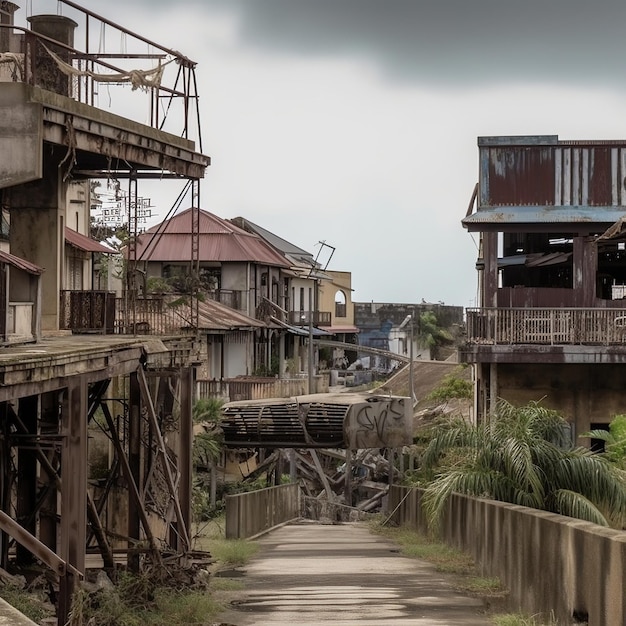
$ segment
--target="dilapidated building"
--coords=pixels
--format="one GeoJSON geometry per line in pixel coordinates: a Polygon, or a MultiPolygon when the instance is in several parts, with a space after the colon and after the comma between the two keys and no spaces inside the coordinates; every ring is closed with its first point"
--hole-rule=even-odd
{"type": "MultiPolygon", "coordinates": [[[[138,290],[136,247],[139,186],[144,179],[179,179],[199,196],[199,185],[209,161],[197,143],[195,61],[64,0],[52,2],[50,14],[27,16],[27,26],[16,26],[17,4],[0,1],[0,199],[4,250],[0,257],[0,566],[26,568],[38,561],[48,566],[48,576],[58,591],[58,623],[66,624],[73,588],[85,572],[87,555],[93,553],[107,568],[120,558],[136,569],[142,562],[161,563],[164,556],[184,556],[190,548],[192,402],[197,346],[198,311],[192,311],[190,321],[174,330],[156,327],[151,335],[140,334],[142,316],[156,311],[163,303],[143,300],[138,290]],[[78,229],[69,186],[96,178],[115,179],[128,187],[127,217],[130,249],[123,297],[95,289],[87,266],[91,253],[106,252],[78,229]],[[87,429],[97,428],[110,444],[97,474],[88,462],[93,443],[87,429]],[[124,46],[102,53],[94,41],[108,34],[124,46]],[[100,89],[106,84],[106,106],[99,106],[100,89]],[[128,86],[115,100],[114,88],[128,86]],[[66,317],[63,297],[71,312],[66,317]]],[[[196,237],[188,261],[198,264],[196,237]]],[[[193,209],[192,230],[197,236],[199,213],[193,209]]]]}
{"type": "Polygon", "coordinates": [[[461,361],[474,365],[478,419],[484,419],[499,397],[519,405],[531,400],[542,400],[545,405],[560,410],[571,424],[574,437],[591,428],[604,428],[615,414],[626,412],[626,398],[623,382],[626,371],[626,308],[624,301],[626,278],[626,232],[622,224],[626,209],[626,141],[562,141],[557,136],[479,137],[479,181],[462,226],[481,235],[477,264],[480,306],[467,310],[467,339],[460,351],[461,361]]]}

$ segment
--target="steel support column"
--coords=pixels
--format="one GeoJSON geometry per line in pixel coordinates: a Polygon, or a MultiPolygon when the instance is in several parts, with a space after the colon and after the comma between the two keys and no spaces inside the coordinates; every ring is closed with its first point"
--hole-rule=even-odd
{"type": "MultiPolygon", "coordinates": [[[[180,475],[179,486],[180,507],[185,526],[190,529],[192,518],[192,458],[193,436],[193,393],[194,385],[193,368],[182,368],[180,375],[180,417],[179,424],[180,434],[179,441],[178,462],[180,475]]],[[[186,547],[182,544],[180,530],[178,529],[178,535],[177,550],[183,552],[186,547]]]]}
{"type": "MultiPolygon", "coordinates": [[[[141,473],[141,393],[137,373],[133,372],[129,377],[128,435],[128,461],[133,483],[138,487],[140,500],[143,496],[141,473]]],[[[140,514],[138,509],[139,505],[129,490],[128,509],[128,536],[130,540],[128,546],[129,550],[128,567],[135,572],[139,572],[139,554],[132,551],[135,542],[140,541],[140,514]]]]}
{"type": "Polygon", "coordinates": [[[59,624],[65,624],[68,618],[73,594],[77,581],[73,568],[83,575],[85,570],[85,558],[87,511],[87,382],[84,376],[74,377],[63,395],[61,411],[62,455],[61,464],[61,478],[62,482],[61,501],[61,535],[60,556],[70,567],[61,579],[60,584],[58,618],[59,624]]]}
{"type": "MultiPolygon", "coordinates": [[[[34,443],[37,434],[39,405],[38,396],[28,396],[18,400],[18,415],[25,429],[25,433],[20,433],[21,441],[17,448],[17,501],[16,514],[17,520],[24,529],[32,535],[36,535],[37,519],[36,511],[37,505],[37,455],[34,447],[34,443]]],[[[18,543],[16,551],[17,564],[24,565],[34,562],[33,553],[18,543]]]]}

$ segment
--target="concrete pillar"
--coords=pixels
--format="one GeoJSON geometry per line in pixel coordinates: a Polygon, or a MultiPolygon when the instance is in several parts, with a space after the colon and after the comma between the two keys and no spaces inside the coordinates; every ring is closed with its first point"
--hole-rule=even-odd
{"type": "Polygon", "coordinates": [[[11,209],[11,253],[27,260],[45,269],[42,277],[41,330],[59,330],[59,294],[62,286],[65,238],[65,216],[66,184],[62,182],[59,164],[63,157],[62,150],[50,149],[44,157],[43,177],[39,180],[11,188],[9,202],[11,209]]]}
{"type": "MultiPolygon", "coordinates": [[[[19,6],[9,1],[3,0],[0,4],[0,23],[5,24],[14,24],[14,15],[19,6]]],[[[15,52],[18,50],[12,50],[11,41],[12,43],[12,36],[11,29],[5,28],[0,28],[0,52],[15,52]]]]}

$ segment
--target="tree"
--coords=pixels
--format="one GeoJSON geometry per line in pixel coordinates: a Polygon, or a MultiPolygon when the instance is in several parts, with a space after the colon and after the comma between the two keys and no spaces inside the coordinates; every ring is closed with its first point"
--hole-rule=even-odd
{"type": "Polygon", "coordinates": [[[626,481],[623,473],[603,456],[570,444],[566,421],[555,411],[542,407],[535,401],[519,408],[500,400],[490,420],[474,426],[460,419],[452,421],[433,438],[423,454],[424,469],[437,468],[436,478],[425,488],[424,506],[431,524],[437,526],[449,496],[455,492],[507,502],[552,512],[589,521],[606,526],[621,526],[626,512],[626,481]]]}
{"type": "Polygon", "coordinates": [[[444,345],[451,343],[453,340],[452,335],[446,329],[439,326],[436,315],[431,311],[423,311],[419,317],[419,329],[418,342],[423,346],[430,349],[431,359],[435,360],[438,354],[439,348],[444,345]]]}

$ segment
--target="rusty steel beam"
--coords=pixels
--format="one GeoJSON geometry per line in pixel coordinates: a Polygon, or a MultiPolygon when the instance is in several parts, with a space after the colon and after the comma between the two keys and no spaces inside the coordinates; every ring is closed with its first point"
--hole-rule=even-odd
{"type": "Polygon", "coordinates": [[[158,564],[162,563],[160,554],[144,507],[137,483],[135,481],[129,461],[124,451],[115,423],[108,407],[104,402],[101,406],[107,423],[120,465],[123,474],[126,481],[130,496],[133,501],[133,507],[143,527],[150,549],[153,560],[158,564]]]}
{"type": "MultiPolygon", "coordinates": [[[[60,553],[64,561],[82,574],[85,570],[85,558],[87,515],[87,435],[88,393],[86,377],[74,377],[66,389],[61,405],[61,432],[62,436],[61,481],[60,553]]],[[[73,571],[67,571],[60,581],[59,600],[57,615],[59,623],[65,624],[69,617],[72,598],[77,582],[77,578],[73,571]]]]}
{"type": "MultiPolygon", "coordinates": [[[[191,526],[192,494],[193,462],[192,456],[193,442],[193,421],[192,417],[193,407],[193,391],[194,387],[193,376],[193,368],[183,368],[180,373],[180,401],[179,440],[178,463],[180,474],[179,489],[180,505],[184,523],[187,528],[191,526]]],[[[180,550],[184,546],[178,546],[180,550]]]]}
{"type": "Polygon", "coordinates": [[[158,421],[150,393],[145,375],[142,368],[137,369],[137,377],[140,387],[143,399],[146,406],[148,419],[153,429],[157,443],[157,452],[162,455],[165,477],[176,514],[176,518],[178,523],[177,530],[182,539],[185,551],[189,550],[190,546],[190,540],[187,525],[183,515],[174,479],[171,472],[167,451],[158,421]]]}
{"type": "Polygon", "coordinates": [[[115,569],[115,564],[111,547],[107,539],[98,514],[95,504],[91,495],[87,492],[87,501],[88,505],[87,512],[88,519],[95,536],[103,559],[104,567],[111,570],[115,569]]]}
{"type": "MultiPolygon", "coordinates": [[[[31,534],[25,530],[22,526],[3,511],[0,510],[0,529],[12,537],[19,543],[30,551],[34,556],[45,564],[57,574],[62,577],[64,577],[69,568],[68,564],[53,551],[31,534]]],[[[77,570],[73,570],[76,575],[80,574],[77,570]]]]}

